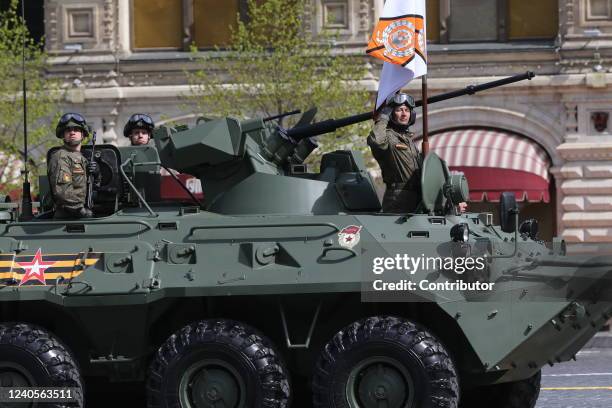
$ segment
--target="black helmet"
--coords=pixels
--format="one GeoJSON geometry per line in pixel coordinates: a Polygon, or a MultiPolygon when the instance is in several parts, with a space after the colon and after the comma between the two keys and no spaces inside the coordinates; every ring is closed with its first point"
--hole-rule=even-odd
{"type": "Polygon", "coordinates": [[[91,131],[91,129],[88,125],[84,117],[77,113],[66,113],[60,118],[56,127],[56,138],[63,138],[63,134],[65,129],[73,127],[81,129],[83,133],[83,138],[88,137],[91,131]]]}
{"type": "Polygon", "coordinates": [[[405,105],[409,108],[411,115],[409,122],[407,126],[411,126],[415,123],[416,119],[416,115],[415,114],[414,109],[416,105],[413,97],[405,93],[399,93],[392,95],[388,98],[386,102],[388,106],[390,106],[394,108],[398,106],[405,105]]]}
{"type": "Polygon", "coordinates": [[[125,137],[129,137],[132,130],[135,129],[145,129],[152,133],[155,126],[154,122],[150,116],[146,114],[138,113],[132,115],[128,120],[124,127],[123,133],[125,137]]]}

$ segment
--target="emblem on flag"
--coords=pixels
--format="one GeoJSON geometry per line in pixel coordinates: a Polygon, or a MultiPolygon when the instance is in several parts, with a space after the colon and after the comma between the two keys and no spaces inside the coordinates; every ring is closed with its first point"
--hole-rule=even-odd
{"type": "Polygon", "coordinates": [[[373,56],[390,62],[396,64],[404,66],[411,62],[416,56],[420,57],[426,64],[426,50],[425,23],[424,16],[418,15],[412,15],[408,16],[401,16],[389,19],[381,18],[373,33],[366,52],[373,56]]]}
{"type": "Polygon", "coordinates": [[[385,62],[381,74],[376,104],[376,109],[383,105],[388,97],[398,91],[410,81],[427,73],[426,26],[426,0],[386,0],[379,20],[373,32],[365,53],[385,62]]]}

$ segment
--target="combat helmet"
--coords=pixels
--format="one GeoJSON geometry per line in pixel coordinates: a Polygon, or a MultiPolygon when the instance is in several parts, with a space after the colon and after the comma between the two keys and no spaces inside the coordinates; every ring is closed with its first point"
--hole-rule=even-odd
{"type": "Polygon", "coordinates": [[[73,127],[81,129],[83,133],[83,138],[88,137],[91,132],[91,129],[82,115],[77,113],[66,113],[60,117],[56,127],[56,137],[62,139],[65,129],[73,127]]]}
{"type": "Polygon", "coordinates": [[[416,115],[415,114],[414,109],[416,105],[414,99],[411,95],[404,93],[398,93],[389,97],[386,102],[388,106],[390,106],[394,108],[398,106],[405,105],[409,108],[411,114],[409,122],[407,127],[411,126],[415,123],[416,119],[416,115]]]}
{"type": "Polygon", "coordinates": [[[132,130],[135,129],[144,129],[152,132],[155,126],[155,124],[150,115],[139,113],[131,115],[124,127],[123,133],[125,137],[129,137],[132,130]]]}

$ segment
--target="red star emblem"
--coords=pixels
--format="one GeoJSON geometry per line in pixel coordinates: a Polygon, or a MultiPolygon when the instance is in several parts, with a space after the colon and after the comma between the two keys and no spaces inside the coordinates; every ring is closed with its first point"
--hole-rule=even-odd
{"type": "Polygon", "coordinates": [[[17,262],[16,265],[25,270],[25,273],[20,281],[19,286],[31,280],[37,280],[44,285],[46,284],[45,276],[44,271],[48,268],[52,266],[56,262],[44,262],[42,254],[40,248],[39,248],[31,261],[27,262],[17,262]]]}

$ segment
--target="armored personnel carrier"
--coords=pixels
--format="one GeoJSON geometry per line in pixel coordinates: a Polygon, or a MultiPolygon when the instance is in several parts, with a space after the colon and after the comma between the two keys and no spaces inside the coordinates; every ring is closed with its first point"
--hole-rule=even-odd
{"type": "Polygon", "coordinates": [[[422,176],[423,204],[415,214],[384,214],[361,154],[347,150],[324,153],[318,172],[309,172],[304,161],[317,144],[311,137],[365,118],[307,123],[287,131],[264,119],[240,120],[228,118],[202,122],[190,129],[161,127],[154,133],[155,145],[130,147],[96,146],[93,156],[102,170],[102,181],[94,201],[96,219],[54,220],[50,211],[21,223],[10,208],[0,214],[0,384],[4,387],[50,387],[71,392],[69,400],[57,399],[48,406],[84,406],[84,386],[97,376],[115,382],[141,381],[146,390],[148,407],[286,407],[312,399],[313,407],[495,407],[518,408],[533,407],[538,397],[541,366],[570,360],[609,318],[612,308],[604,296],[612,264],[608,258],[592,259],[567,256],[562,240],[547,246],[537,240],[534,223],[520,225],[512,194],[503,196],[500,209],[501,225],[494,225],[490,214],[456,214],[454,206],[468,197],[468,185],[462,174],[450,174],[444,162],[432,153],[426,157],[422,176]],[[205,202],[163,202],[159,195],[161,168],[192,174],[203,182],[205,202]],[[408,273],[394,262],[406,254],[425,261],[408,273]],[[483,267],[476,271],[459,271],[457,259],[478,259],[483,267]],[[425,268],[428,258],[451,259],[451,264],[425,268]],[[309,381],[309,390],[296,390],[309,381]]]}

